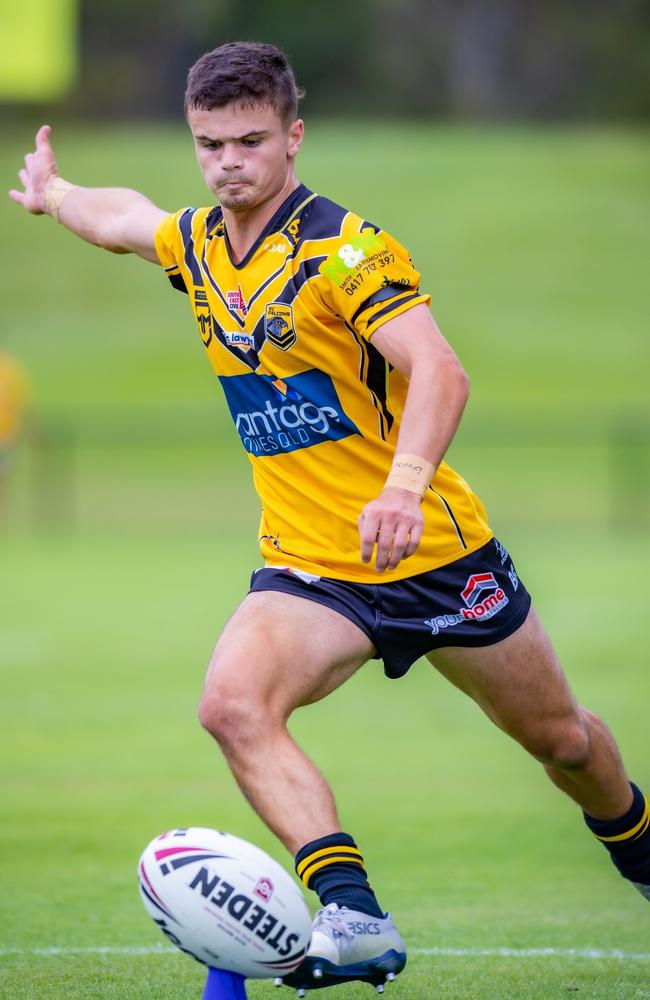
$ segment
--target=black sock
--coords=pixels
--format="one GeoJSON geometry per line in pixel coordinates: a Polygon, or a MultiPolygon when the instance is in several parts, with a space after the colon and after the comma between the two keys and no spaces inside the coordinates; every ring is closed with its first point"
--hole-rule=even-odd
{"type": "Polygon", "coordinates": [[[363,858],[352,837],[344,833],[336,833],[315,840],[305,845],[297,854],[295,860],[296,871],[306,887],[316,891],[324,907],[333,902],[378,918],[385,917],[368,882],[363,858]]]}
{"type": "Polygon", "coordinates": [[[585,820],[589,828],[608,850],[615,865],[623,877],[637,883],[650,885],[650,809],[647,799],[636,785],[629,783],[634,796],[631,808],[626,814],[615,820],[598,820],[584,813],[585,820]]]}

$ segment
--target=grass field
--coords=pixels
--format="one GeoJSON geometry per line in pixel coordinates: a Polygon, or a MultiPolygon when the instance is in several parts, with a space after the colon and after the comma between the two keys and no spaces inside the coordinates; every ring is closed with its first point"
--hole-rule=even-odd
{"type": "MultiPolygon", "coordinates": [[[[1,799],[0,996],[10,998],[182,1000],[200,996],[203,970],[169,948],[146,916],[136,895],[135,864],[150,837],[174,825],[213,825],[251,839],[289,866],[290,861],[243,802],[218,753],[194,720],[204,668],[219,629],[239,601],[258,558],[255,543],[257,504],[183,298],[170,292],[157,269],[82,246],[47,220],[30,219],[8,202],[1,206],[4,340],[30,369],[41,430],[76,428],[60,466],[18,458],[10,514],[0,542],[1,799]]],[[[650,554],[644,465],[648,460],[647,281],[650,142],[636,132],[399,127],[389,136],[380,126],[319,124],[312,131],[300,174],[306,182],[385,226],[413,251],[440,322],[474,379],[472,402],[453,460],[485,499],[555,640],[580,700],[606,718],[617,735],[631,775],[648,789],[647,567],[650,554]]],[[[398,1000],[545,1000],[573,995],[610,1000],[650,995],[648,905],[619,879],[572,805],[548,784],[540,769],[422,662],[400,683],[389,683],[373,662],[332,698],[297,715],[292,729],[336,788],[343,825],[360,840],[380,899],[394,914],[413,951],[406,972],[387,994],[398,1000]]],[[[205,201],[185,134],[175,129],[65,128],[53,135],[64,175],[81,183],[137,186],[168,208],[205,201]]],[[[8,189],[30,137],[10,134],[0,150],[0,175],[8,189]]],[[[250,984],[252,1000],[285,995],[266,983],[250,984]]],[[[369,998],[369,987],[345,986],[331,996],[369,998]]]]}

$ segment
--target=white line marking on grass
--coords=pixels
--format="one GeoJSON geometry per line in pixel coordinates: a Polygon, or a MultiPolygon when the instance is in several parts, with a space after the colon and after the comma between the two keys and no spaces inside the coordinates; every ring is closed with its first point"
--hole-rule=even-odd
{"type": "MultiPolygon", "coordinates": [[[[410,954],[437,957],[510,957],[517,958],[540,957],[553,957],[595,959],[600,960],[631,960],[645,962],[650,962],[650,953],[627,952],[621,949],[569,948],[556,948],[552,947],[532,948],[491,947],[481,948],[424,947],[409,949],[410,954]]],[[[161,944],[156,946],[51,947],[19,948],[0,948],[0,956],[7,955],[66,956],[91,954],[102,955],[154,955],[179,954],[178,949],[161,944]]]]}
{"type": "Polygon", "coordinates": [[[475,948],[432,947],[428,948],[409,948],[411,954],[435,956],[468,957],[514,957],[518,958],[535,957],[573,957],[591,959],[605,959],[650,961],[650,953],[641,953],[629,952],[619,949],[611,949],[607,950],[599,949],[561,948],[548,947],[542,948],[511,948],[507,947],[493,948],[475,948]]]}
{"type": "Polygon", "coordinates": [[[63,956],[74,955],[95,954],[100,955],[104,954],[111,955],[135,955],[168,954],[180,953],[177,948],[159,945],[157,946],[121,946],[71,947],[37,947],[29,949],[15,948],[0,948],[0,955],[11,955],[63,956]]]}

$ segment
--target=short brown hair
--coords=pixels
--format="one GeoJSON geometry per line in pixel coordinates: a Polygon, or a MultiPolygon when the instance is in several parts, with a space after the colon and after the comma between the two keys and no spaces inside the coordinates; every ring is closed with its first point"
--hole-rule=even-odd
{"type": "Polygon", "coordinates": [[[299,100],[305,93],[297,87],[293,71],[284,53],[273,45],[256,42],[230,42],[202,55],[189,70],[184,105],[186,115],[190,109],[210,110],[233,103],[251,106],[260,105],[271,105],[287,125],[297,117],[299,100]]]}

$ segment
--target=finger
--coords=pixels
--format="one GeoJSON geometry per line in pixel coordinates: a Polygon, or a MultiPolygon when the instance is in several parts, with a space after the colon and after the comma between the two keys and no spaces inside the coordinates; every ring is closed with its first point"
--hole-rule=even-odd
{"type": "Polygon", "coordinates": [[[377,538],[376,568],[379,572],[383,572],[387,567],[391,551],[394,541],[394,530],[395,526],[393,520],[383,520],[377,538]]]}
{"type": "Polygon", "coordinates": [[[367,563],[371,560],[379,526],[379,516],[374,514],[366,515],[362,514],[359,519],[359,529],[361,541],[361,556],[362,562],[367,563]]]}
{"type": "Polygon", "coordinates": [[[424,524],[422,520],[411,527],[408,544],[403,558],[407,558],[414,554],[414,553],[418,547],[422,537],[424,524]]]}
{"type": "Polygon", "coordinates": [[[26,170],[25,169],[21,169],[18,174],[19,178],[25,187],[27,186],[28,174],[26,170]]]}
{"type": "Polygon", "coordinates": [[[37,131],[35,139],[37,152],[49,151],[51,147],[49,140],[51,129],[49,125],[44,125],[37,131]]]}
{"type": "Polygon", "coordinates": [[[34,154],[30,153],[29,153],[25,155],[24,160],[25,166],[29,171],[31,164],[32,158],[34,154]]]}
{"type": "Polygon", "coordinates": [[[25,194],[14,189],[9,191],[9,197],[17,203],[24,204],[25,200],[25,194]]]}
{"type": "Polygon", "coordinates": [[[392,545],[387,566],[389,570],[395,569],[401,560],[404,558],[409,539],[408,521],[398,525],[395,531],[392,545]]]}

